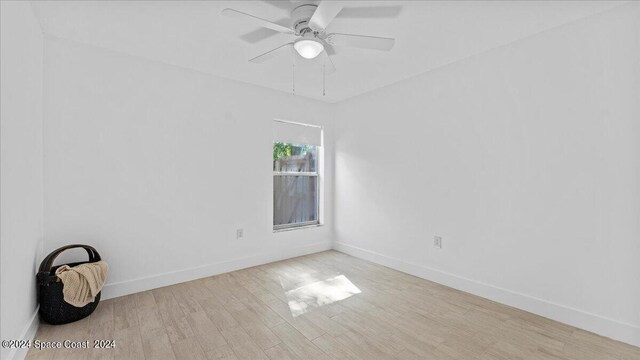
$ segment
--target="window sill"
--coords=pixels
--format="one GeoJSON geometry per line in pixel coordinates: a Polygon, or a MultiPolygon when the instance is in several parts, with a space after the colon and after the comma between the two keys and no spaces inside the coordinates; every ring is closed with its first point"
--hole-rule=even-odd
{"type": "Polygon", "coordinates": [[[324,224],[315,224],[311,225],[307,225],[303,226],[286,228],[282,229],[274,229],[273,232],[274,233],[286,232],[291,231],[304,229],[320,227],[324,226],[324,224]]]}

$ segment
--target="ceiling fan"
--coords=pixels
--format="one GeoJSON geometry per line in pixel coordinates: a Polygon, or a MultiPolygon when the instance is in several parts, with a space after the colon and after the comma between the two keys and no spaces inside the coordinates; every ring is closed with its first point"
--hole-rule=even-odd
{"type": "Polygon", "coordinates": [[[299,5],[292,8],[290,15],[290,27],[285,26],[262,18],[229,8],[223,10],[221,14],[250,21],[265,28],[278,32],[295,36],[294,40],[250,59],[251,63],[261,63],[275,57],[292,48],[302,57],[306,59],[313,59],[323,53],[326,60],[325,64],[329,73],[336,71],[330,56],[335,54],[334,46],[339,47],[344,46],[387,51],[391,50],[395,42],[394,38],[337,33],[327,33],[326,29],[336,16],[343,12],[348,16],[355,17],[393,17],[400,11],[400,6],[362,7],[350,8],[344,6],[344,2],[323,0],[319,2],[304,1],[299,5]]]}

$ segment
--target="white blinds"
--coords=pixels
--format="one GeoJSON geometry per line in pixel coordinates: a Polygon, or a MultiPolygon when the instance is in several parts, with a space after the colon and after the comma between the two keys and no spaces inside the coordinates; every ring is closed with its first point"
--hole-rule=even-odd
{"type": "Polygon", "coordinates": [[[276,120],[273,123],[273,137],[274,141],[296,144],[307,144],[321,146],[322,129],[318,126],[286,122],[276,120]]]}

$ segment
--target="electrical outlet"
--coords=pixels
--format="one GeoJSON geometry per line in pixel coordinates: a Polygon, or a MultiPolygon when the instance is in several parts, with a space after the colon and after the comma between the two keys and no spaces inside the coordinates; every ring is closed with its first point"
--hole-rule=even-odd
{"type": "Polygon", "coordinates": [[[239,239],[243,238],[244,234],[243,236],[243,229],[237,229],[236,232],[236,238],[239,239]]]}
{"type": "Polygon", "coordinates": [[[441,248],[442,248],[442,238],[441,236],[435,235],[434,238],[434,247],[441,248]]]}

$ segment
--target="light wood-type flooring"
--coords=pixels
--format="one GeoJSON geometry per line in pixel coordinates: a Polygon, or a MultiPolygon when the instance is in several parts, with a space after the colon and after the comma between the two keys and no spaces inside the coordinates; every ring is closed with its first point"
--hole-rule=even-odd
{"type": "Polygon", "coordinates": [[[104,301],[90,317],[75,323],[59,326],[41,325],[36,336],[39,341],[88,340],[91,347],[96,339],[115,340],[115,349],[76,349],[30,350],[26,358],[63,360],[80,359],[252,359],[345,359],[458,359],[623,360],[640,359],[640,348],[615,341],[557,322],[333,251],[327,251],[104,301]]]}

